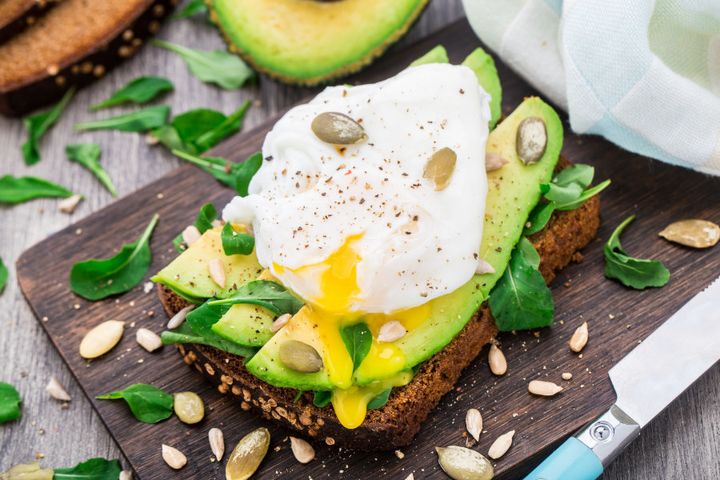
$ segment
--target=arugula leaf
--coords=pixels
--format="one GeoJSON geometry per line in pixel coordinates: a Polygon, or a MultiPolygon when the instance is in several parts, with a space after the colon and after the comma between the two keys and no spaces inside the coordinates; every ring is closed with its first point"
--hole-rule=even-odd
{"type": "Polygon", "coordinates": [[[314,395],[313,402],[314,405],[319,408],[323,408],[330,404],[332,399],[332,391],[314,391],[314,395]]]}
{"type": "Polygon", "coordinates": [[[133,80],[117,91],[110,97],[106,100],[90,107],[90,111],[94,111],[126,103],[142,104],[152,100],[162,93],[174,90],[173,84],[165,78],[152,76],[143,76],[133,80]]]}
{"type": "Polygon", "coordinates": [[[8,422],[20,418],[21,414],[20,406],[21,400],[19,393],[13,386],[7,383],[0,382],[0,424],[8,422]]]}
{"type": "Polygon", "coordinates": [[[6,175],[0,178],[0,204],[16,204],[39,198],[67,198],[74,193],[62,186],[38,177],[15,177],[11,175],[6,175]]]}
{"type": "Polygon", "coordinates": [[[204,0],[190,0],[181,11],[172,17],[174,19],[187,18],[195,15],[196,14],[203,13],[203,14],[207,13],[207,7],[204,2],[204,0]]]}
{"type": "Polygon", "coordinates": [[[212,338],[215,334],[212,330],[212,326],[219,321],[222,316],[230,309],[232,305],[212,305],[208,302],[206,302],[189,312],[186,317],[186,322],[196,334],[205,338],[212,338]]]}
{"type": "Polygon", "coordinates": [[[171,125],[164,125],[151,131],[150,135],[156,139],[160,143],[172,151],[175,150],[179,150],[183,151],[187,148],[180,138],[175,128],[171,125]]]}
{"type": "Polygon", "coordinates": [[[353,370],[357,369],[369,352],[372,342],[372,334],[367,326],[364,322],[360,322],[353,325],[347,326],[340,329],[341,337],[353,362],[353,370]]]}
{"type": "Polygon", "coordinates": [[[171,417],[173,410],[173,396],[156,387],[146,384],[133,384],[125,389],[97,396],[96,399],[103,400],[111,400],[122,399],[126,402],[135,418],[144,423],[154,424],[171,417]]]}
{"type": "Polygon", "coordinates": [[[117,480],[122,470],[118,460],[107,460],[103,458],[91,458],[73,467],[63,468],[55,468],[53,480],[117,480]]]}
{"type": "Polygon", "coordinates": [[[235,232],[235,231],[230,223],[226,223],[221,232],[221,238],[223,250],[226,255],[233,255],[237,254],[244,255],[248,255],[253,252],[255,244],[255,240],[253,236],[247,234],[235,232]]]}
{"type": "Polygon", "coordinates": [[[215,128],[205,131],[195,139],[194,143],[199,153],[204,152],[226,138],[238,132],[242,126],[245,115],[250,106],[250,102],[246,100],[241,107],[227,117],[219,124],[215,128]]]}
{"type": "Polygon", "coordinates": [[[4,264],[1,257],[0,258],[0,293],[2,293],[6,285],[9,273],[7,268],[4,264]]]}
{"type": "Polygon", "coordinates": [[[580,207],[590,198],[596,195],[602,191],[610,185],[611,181],[612,180],[608,179],[591,188],[584,190],[580,196],[574,200],[564,203],[560,203],[555,207],[560,211],[564,211],[573,210],[580,207]]]}
{"type": "Polygon", "coordinates": [[[207,131],[217,127],[225,121],[226,117],[223,113],[215,110],[204,108],[198,108],[183,113],[177,116],[172,120],[171,124],[175,129],[183,142],[190,144],[207,131]]]}
{"type": "MultiPolygon", "coordinates": [[[[214,227],[212,222],[217,219],[218,214],[216,209],[212,203],[207,203],[201,207],[195,220],[194,225],[201,234],[214,227]]],[[[182,236],[182,232],[173,239],[173,244],[178,252],[183,252],[186,248],[182,236]]]]}
{"type": "Polygon", "coordinates": [[[89,143],[83,144],[74,144],[66,146],[66,153],[68,160],[78,163],[90,170],[113,196],[118,195],[115,187],[108,173],[104,170],[99,161],[101,154],[101,147],[97,144],[89,143]]]}
{"type": "Polygon", "coordinates": [[[243,197],[248,195],[248,188],[251,180],[262,164],[262,155],[260,151],[247,158],[244,162],[238,163],[230,162],[220,157],[200,157],[178,150],[172,150],[173,154],[199,167],[214,177],[221,183],[235,190],[239,195],[243,197]]]}
{"type": "Polygon", "coordinates": [[[620,236],[629,223],[636,219],[634,214],[623,221],[614,231],[604,246],[605,268],[605,277],[618,280],[619,282],[628,287],[641,290],[650,287],[661,287],[668,283],[670,276],[670,272],[660,261],[648,259],[631,258],[624,250],[620,241],[620,236]]]}
{"type": "Polygon", "coordinates": [[[295,314],[304,305],[301,301],[288,292],[286,288],[276,282],[264,280],[256,280],[247,283],[239,288],[232,296],[222,299],[208,301],[209,305],[220,305],[251,304],[258,305],[268,309],[277,315],[281,315],[286,313],[295,314]]]}
{"type": "Polygon", "coordinates": [[[148,270],[151,262],[150,238],[159,218],[156,213],[152,218],[142,235],[134,242],[122,246],[118,254],[106,259],[91,259],[73,264],[70,274],[70,286],[72,291],[83,298],[94,301],[113,295],[126,292],[141,282],[148,270]]]}
{"type": "Polygon", "coordinates": [[[572,184],[579,184],[583,189],[588,187],[592,182],[595,170],[592,166],[585,164],[574,164],[569,167],[565,168],[553,177],[552,183],[562,187],[572,184]]]}
{"type": "Polygon", "coordinates": [[[213,83],[228,90],[240,88],[245,82],[254,76],[254,72],[237,56],[224,50],[205,51],[192,49],[165,41],[155,39],[151,42],[156,46],[172,51],[180,55],[195,76],[205,83],[213,83]]]}
{"type": "Polygon", "coordinates": [[[489,295],[489,307],[500,331],[507,331],[533,329],[551,325],[553,320],[554,306],[551,292],[538,269],[539,263],[539,256],[530,242],[524,236],[513,251],[508,266],[500,279],[489,295]]]}
{"type": "Polygon", "coordinates": [[[239,345],[222,338],[213,333],[213,337],[209,338],[198,335],[186,321],[179,327],[171,331],[166,331],[162,332],[161,337],[162,343],[166,345],[173,344],[201,344],[216,348],[225,352],[243,357],[248,360],[256,353],[256,349],[239,345]]]}
{"type": "Polygon", "coordinates": [[[523,231],[523,235],[531,235],[540,231],[546,226],[550,219],[556,208],[556,204],[552,201],[547,203],[538,203],[534,209],[531,212],[529,216],[525,227],[523,231]]]}
{"type": "Polygon", "coordinates": [[[21,147],[22,154],[25,162],[28,166],[38,163],[41,159],[39,151],[39,142],[42,137],[57,121],[63,111],[75,92],[75,88],[70,88],[64,95],[59,102],[48,111],[43,112],[26,117],[23,121],[25,127],[28,132],[28,139],[21,147]]]}
{"type": "Polygon", "coordinates": [[[385,390],[372,399],[367,405],[367,409],[369,410],[382,408],[387,402],[392,391],[392,387],[385,390]]]}
{"type": "Polygon", "coordinates": [[[105,119],[93,121],[77,123],[75,129],[81,131],[103,130],[105,129],[129,132],[144,132],[164,125],[170,112],[170,107],[166,105],[158,105],[149,107],[133,112],[119,115],[105,119]]]}

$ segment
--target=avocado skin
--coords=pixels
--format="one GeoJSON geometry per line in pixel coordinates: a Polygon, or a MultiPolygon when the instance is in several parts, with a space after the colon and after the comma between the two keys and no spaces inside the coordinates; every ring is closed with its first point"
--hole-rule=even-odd
{"type": "Polygon", "coordinates": [[[256,70],[285,83],[307,86],[315,86],[357,72],[383,54],[387,48],[401,38],[414,23],[427,5],[429,0],[339,0],[328,2],[313,0],[208,0],[209,17],[223,35],[230,51],[239,55],[256,70]],[[305,19],[316,19],[324,33],[337,29],[338,35],[328,35],[326,43],[317,42],[321,36],[297,27],[303,23],[297,20],[292,29],[282,23],[289,18],[294,19],[301,13],[306,14],[305,19]],[[328,47],[342,44],[341,52],[336,55],[328,55],[328,47]],[[382,18],[395,19],[387,23],[377,22],[382,18]],[[343,43],[345,35],[354,44],[343,43]],[[345,22],[341,19],[346,15],[353,22],[345,22]],[[270,41],[273,33],[277,34],[277,41],[270,41]],[[349,26],[356,26],[347,32],[349,26]],[[360,22],[370,22],[362,26],[360,22]]]}

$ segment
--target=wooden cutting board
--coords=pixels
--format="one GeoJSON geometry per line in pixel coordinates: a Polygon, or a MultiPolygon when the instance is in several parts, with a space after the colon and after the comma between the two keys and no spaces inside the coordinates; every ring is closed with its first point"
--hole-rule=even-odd
{"type": "MultiPolygon", "coordinates": [[[[417,479],[444,477],[437,464],[433,446],[464,445],[464,416],[469,407],[481,409],[486,427],[476,448],[485,454],[495,437],[510,430],[517,431],[512,449],[496,465],[497,478],[515,478],[533,465],[547,450],[612,404],[615,396],[607,376],[608,369],[670,315],[720,273],[720,250],[696,251],[672,245],[656,235],[668,222],[696,216],[720,223],[720,180],[627,153],[596,137],[580,137],[567,132],[564,152],[572,161],[593,164],[597,169],[596,180],[612,178],[613,184],[602,196],[602,225],[598,239],[584,250],[585,260],[564,270],[552,285],[557,311],[554,327],[537,331],[499,336],[509,363],[509,373],[500,379],[490,375],[484,353],[464,373],[455,390],[443,399],[411,446],[403,449],[403,460],[391,452],[366,454],[316,444],[317,460],[300,466],[291,455],[286,431],[241,410],[237,402],[218,393],[199,374],[184,365],[174,347],[166,346],[158,353],[148,354],[135,343],[135,331],[142,326],[160,332],[166,320],[154,291],[145,294],[141,285],[120,297],[92,303],[72,295],[67,284],[71,264],[90,257],[108,257],[123,243],[135,240],[155,212],[161,219],[152,239],[153,260],[148,277],[176,257],[170,241],[193,220],[200,205],[209,201],[221,208],[234,195],[203,172],[190,166],[180,169],[54,235],[25,252],[16,264],[21,287],[38,320],[89,398],[136,382],[150,383],[172,392],[191,390],[201,395],[207,404],[206,420],[190,428],[174,418],[154,426],[136,422],[122,402],[91,402],[141,479],[223,479],[224,466],[212,461],[206,433],[215,426],[223,428],[229,452],[243,435],[260,425],[271,428],[272,447],[256,478],[382,478],[403,479],[412,472],[417,479]],[[661,259],[673,273],[670,283],[663,288],[635,292],[603,277],[602,244],[614,228],[631,213],[638,216],[623,237],[623,244],[631,254],[661,259]],[[78,354],[79,341],[88,329],[107,319],[125,320],[128,326],[120,345],[102,359],[87,363],[78,354]],[[527,382],[537,378],[561,383],[566,390],[552,399],[534,397],[527,393],[527,382]],[[174,473],[161,461],[160,444],[175,445],[189,456],[188,466],[174,473]],[[571,353],[566,344],[575,327],[588,320],[591,340],[581,356],[571,353]],[[574,378],[567,383],[560,379],[561,372],[571,372],[574,378]]],[[[445,45],[456,63],[479,44],[463,20],[404,51],[391,53],[359,78],[369,82],[388,77],[439,42],[445,45]]],[[[230,139],[212,152],[238,162],[259,148],[269,124],[250,133],[230,139]]],[[[506,113],[535,91],[502,64],[498,64],[504,91],[503,106],[506,113]]]]}

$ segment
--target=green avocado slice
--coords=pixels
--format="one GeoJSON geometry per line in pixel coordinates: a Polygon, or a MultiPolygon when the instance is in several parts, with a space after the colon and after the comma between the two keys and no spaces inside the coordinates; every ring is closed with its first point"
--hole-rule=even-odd
{"type": "Polygon", "coordinates": [[[211,328],[213,332],[225,339],[244,346],[253,347],[261,347],[274,336],[271,327],[275,317],[271,312],[264,308],[256,305],[246,304],[236,304],[231,307],[211,328]]]}
{"type": "Polygon", "coordinates": [[[491,119],[489,124],[491,131],[499,120],[502,113],[502,88],[495,64],[493,58],[482,49],[478,47],[464,60],[462,64],[472,69],[475,73],[479,83],[483,88],[491,97],[490,105],[491,115],[491,119]]]}
{"type": "Polygon", "coordinates": [[[417,66],[426,64],[437,63],[449,63],[448,53],[443,45],[437,45],[432,49],[422,56],[412,62],[409,66],[417,66]]]}

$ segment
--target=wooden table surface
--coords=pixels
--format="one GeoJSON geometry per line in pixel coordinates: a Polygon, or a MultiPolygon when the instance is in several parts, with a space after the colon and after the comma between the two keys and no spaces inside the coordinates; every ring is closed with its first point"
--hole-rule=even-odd
{"type": "MultiPolygon", "coordinates": [[[[63,158],[66,143],[98,142],[103,148],[102,162],[114,181],[122,197],[178,167],[179,162],[160,147],[150,147],[140,135],[117,132],[73,133],[72,124],[90,118],[87,106],[108,97],[111,92],[137,76],[151,74],[172,78],[176,91],[165,98],[176,113],[199,107],[208,107],[229,112],[247,98],[256,101],[246,117],[245,128],[249,129],[309,94],[309,90],[287,87],[262,78],[258,84],[235,91],[224,91],[201,83],[191,75],[178,57],[163,50],[150,47],[103,80],[80,92],[42,144],[42,163],[30,168],[23,164],[19,147],[26,137],[21,121],[0,118],[0,174],[35,175],[51,179],[85,195],[85,199],[72,215],[60,213],[55,200],[40,200],[13,207],[0,207],[0,256],[11,271],[10,281],[0,299],[0,380],[15,384],[23,398],[23,419],[0,427],[0,472],[17,463],[26,463],[44,455],[45,466],[70,466],[92,456],[118,458],[119,451],[33,317],[15,282],[14,263],[24,250],[56,231],[101,208],[114,200],[88,172],[63,158]],[[51,376],[56,376],[67,388],[73,399],[67,410],[47,396],[45,386],[51,376]]],[[[658,417],[629,449],[618,458],[602,478],[607,480],[710,479],[720,463],[714,443],[720,436],[720,369],[715,368],[688,391],[666,412],[658,417]]],[[[198,48],[221,48],[223,44],[214,29],[201,19],[169,21],[160,32],[161,38],[198,48]]],[[[411,42],[463,16],[460,0],[436,0],[401,44],[411,42]]]]}

